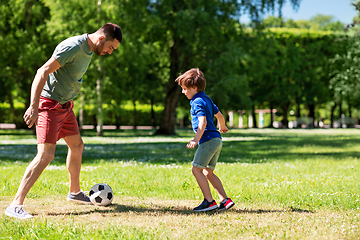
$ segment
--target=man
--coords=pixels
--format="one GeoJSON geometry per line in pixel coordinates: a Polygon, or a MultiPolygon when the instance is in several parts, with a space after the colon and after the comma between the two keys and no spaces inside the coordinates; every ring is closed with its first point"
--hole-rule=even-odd
{"type": "Polygon", "coordinates": [[[90,198],[81,191],[79,181],[83,148],[84,144],[80,135],[77,122],[73,110],[73,99],[78,95],[82,81],[82,77],[87,70],[94,52],[99,55],[111,54],[118,46],[122,41],[122,32],[118,25],[111,23],[107,23],[94,33],[77,36],[66,39],[57,46],[52,56],[42,67],[38,69],[32,84],[31,92],[30,105],[23,117],[29,128],[36,124],[36,132],[38,144],[38,149],[37,154],[27,168],[14,199],[12,203],[6,209],[5,214],[9,216],[24,219],[34,217],[23,210],[23,203],[26,196],[29,191],[43,171],[54,158],[56,143],[62,137],[68,146],[68,152],[66,163],[69,174],[70,191],[67,197],[68,201],[84,204],[91,204],[90,198]]]}

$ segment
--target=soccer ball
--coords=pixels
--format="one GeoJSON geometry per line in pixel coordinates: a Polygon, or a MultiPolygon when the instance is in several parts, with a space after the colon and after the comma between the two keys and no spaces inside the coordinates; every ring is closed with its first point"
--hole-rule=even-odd
{"type": "Polygon", "coordinates": [[[100,183],[95,185],[90,189],[89,196],[91,201],[94,205],[105,206],[111,203],[113,199],[113,192],[110,186],[104,183],[100,183]]]}

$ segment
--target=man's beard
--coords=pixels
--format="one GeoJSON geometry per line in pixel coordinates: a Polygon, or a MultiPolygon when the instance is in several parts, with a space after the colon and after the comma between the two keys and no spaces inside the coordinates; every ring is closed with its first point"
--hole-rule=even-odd
{"type": "Polygon", "coordinates": [[[94,51],[95,53],[96,54],[99,56],[102,55],[104,46],[104,42],[102,42],[97,46],[96,47],[94,51]]]}

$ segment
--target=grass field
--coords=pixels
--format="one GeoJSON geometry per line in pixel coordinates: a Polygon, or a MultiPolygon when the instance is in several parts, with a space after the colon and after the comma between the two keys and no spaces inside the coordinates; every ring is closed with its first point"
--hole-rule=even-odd
{"type": "MultiPolygon", "coordinates": [[[[191,172],[191,161],[195,150],[186,150],[185,143],[193,137],[192,130],[179,130],[177,137],[168,137],[152,136],[152,131],[146,130],[105,131],[104,137],[97,137],[95,132],[91,131],[84,132],[82,136],[85,143],[81,176],[81,188],[87,192],[96,183],[105,182],[113,188],[115,196],[113,203],[106,207],[75,205],[65,201],[68,190],[68,178],[65,162],[67,148],[62,139],[58,144],[55,158],[30,191],[25,202],[27,211],[36,217],[25,221],[9,218],[3,214],[7,205],[11,202],[26,167],[36,153],[36,138],[28,131],[12,131],[0,130],[0,199],[1,239],[360,239],[360,163],[359,158],[360,130],[354,129],[274,130],[270,129],[254,130],[241,130],[233,129],[224,135],[223,150],[215,173],[222,179],[226,191],[236,204],[231,210],[225,212],[195,213],[190,210],[202,201],[202,195],[191,172]]],[[[218,200],[215,191],[212,195],[218,200]]]]}

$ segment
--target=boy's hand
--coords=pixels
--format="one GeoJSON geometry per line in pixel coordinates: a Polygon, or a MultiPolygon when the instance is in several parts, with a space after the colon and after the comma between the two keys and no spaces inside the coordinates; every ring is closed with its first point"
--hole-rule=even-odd
{"type": "Polygon", "coordinates": [[[228,130],[227,126],[222,126],[224,127],[220,127],[219,131],[222,133],[227,133],[228,131],[228,130]]]}
{"type": "Polygon", "coordinates": [[[192,141],[188,141],[190,142],[186,145],[188,149],[192,149],[199,143],[193,140],[190,140],[192,141]]]}

